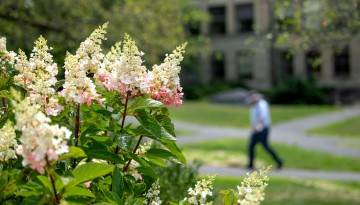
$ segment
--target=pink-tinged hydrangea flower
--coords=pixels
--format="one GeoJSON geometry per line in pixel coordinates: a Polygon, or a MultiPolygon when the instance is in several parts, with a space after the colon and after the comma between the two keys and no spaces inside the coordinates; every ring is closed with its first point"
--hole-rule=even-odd
{"type": "Polygon", "coordinates": [[[179,46],[174,50],[172,54],[167,55],[163,63],[159,65],[154,65],[151,73],[151,77],[150,86],[153,99],[157,99],[167,105],[174,106],[178,106],[182,104],[182,100],[181,99],[183,96],[182,88],[180,84],[180,80],[179,75],[181,68],[180,63],[183,59],[183,54],[185,51],[186,44],[182,44],[184,45],[179,46]]]}
{"type": "Polygon", "coordinates": [[[24,89],[28,91],[31,104],[39,104],[42,110],[49,115],[58,115],[64,108],[58,102],[57,98],[54,97],[55,91],[54,86],[57,81],[56,76],[58,72],[57,64],[53,60],[53,56],[49,52],[52,48],[47,47],[47,42],[41,35],[36,42],[28,61],[24,52],[20,50],[18,58],[15,65],[15,69],[19,71],[19,74],[15,78],[15,82],[16,82],[24,87],[24,89]]]}
{"type": "Polygon", "coordinates": [[[45,173],[45,168],[48,160],[49,162],[58,160],[58,156],[68,152],[68,146],[66,140],[70,139],[71,133],[67,128],[56,125],[50,125],[51,120],[43,113],[39,111],[40,107],[39,105],[30,105],[29,98],[26,98],[25,100],[15,105],[16,128],[21,131],[21,135],[20,139],[21,145],[18,146],[16,150],[17,154],[23,156],[22,164],[25,166],[29,165],[32,169],[37,171],[41,174],[45,173]]]}
{"type": "Polygon", "coordinates": [[[141,94],[145,94],[149,93],[150,89],[149,85],[148,74],[146,67],[142,65],[143,61],[140,57],[145,54],[138,50],[134,40],[132,40],[128,34],[125,34],[124,40],[121,48],[121,42],[119,42],[113,46],[110,52],[105,56],[103,65],[103,69],[98,73],[97,77],[102,83],[102,85],[110,91],[114,90],[118,90],[123,95],[129,92],[134,96],[141,94]]]}
{"type": "Polygon", "coordinates": [[[6,38],[2,37],[0,37],[0,68],[4,69],[4,65],[10,65],[14,64],[15,59],[16,57],[16,53],[12,51],[7,51],[6,46],[6,38]]]}
{"type": "Polygon", "coordinates": [[[95,85],[91,79],[86,74],[93,73],[96,77],[102,65],[102,61],[104,57],[102,53],[101,44],[104,39],[105,41],[105,36],[107,25],[107,23],[97,29],[83,42],[82,42],[75,55],[68,53],[65,59],[65,82],[63,86],[63,90],[58,94],[64,97],[67,103],[74,103],[81,104],[85,103],[90,107],[92,100],[97,100],[101,104],[104,99],[99,99],[100,95],[95,91],[95,85]]]}
{"type": "Polygon", "coordinates": [[[9,121],[7,121],[5,125],[0,129],[0,161],[7,161],[10,159],[16,159],[15,149],[18,145],[17,144],[15,130],[11,122],[9,121]]]}

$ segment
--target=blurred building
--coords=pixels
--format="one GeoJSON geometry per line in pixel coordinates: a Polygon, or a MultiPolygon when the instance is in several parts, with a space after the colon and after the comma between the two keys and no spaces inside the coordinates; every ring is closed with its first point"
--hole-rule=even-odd
{"type": "Polygon", "coordinates": [[[268,0],[193,0],[195,4],[210,14],[212,20],[208,23],[201,26],[201,32],[211,37],[212,41],[212,50],[209,55],[203,56],[202,63],[202,78],[203,82],[208,82],[212,80],[217,80],[242,81],[253,87],[260,88],[267,88],[271,87],[276,83],[289,76],[298,76],[303,78],[314,77],[322,85],[330,86],[336,88],[360,88],[360,37],[352,39],[349,44],[344,45],[344,49],[340,52],[335,52],[334,45],[322,45],[316,49],[304,51],[300,50],[290,53],[286,50],[275,49],[272,45],[272,36],[268,34],[272,29],[272,10],[268,0]],[[317,58],[320,63],[317,63],[317,58]]]}

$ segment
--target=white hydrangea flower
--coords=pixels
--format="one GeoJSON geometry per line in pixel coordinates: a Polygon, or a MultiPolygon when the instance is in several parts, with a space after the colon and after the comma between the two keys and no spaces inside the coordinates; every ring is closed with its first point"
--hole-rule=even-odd
{"type": "Polygon", "coordinates": [[[151,147],[152,145],[152,141],[150,142],[146,142],[142,145],[140,145],[136,152],[137,155],[142,155],[146,153],[151,147]]]}
{"type": "Polygon", "coordinates": [[[47,164],[49,162],[58,160],[58,155],[68,153],[69,149],[67,144],[67,140],[70,139],[71,133],[67,128],[56,125],[50,125],[51,120],[43,113],[39,111],[40,107],[39,105],[31,105],[28,97],[24,101],[15,104],[16,128],[22,132],[20,139],[21,145],[17,146],[16,152],[24,158],[22,162],[23,166],[29,165],[33,170],[37,170],[40,174],[44,174],[45,170],[44,168],[47,164]]]}
{"type": "Polygon", "coordinates": [[[256,171],[251,174],[247,173],[247,176],[241,184],[241,186],[237,186],[238,192],[238,196],[239,198],[237,202],[241,205],[259,205],[262,200],[263,202],[265,194],[265,189],[268,184],[266,183],[269,179],[266,174],[267,174],[270,168],[270,166],[266,169],[260,169],[258,172],[256,171]]]}
{"type": "Polygon", "coordinates": [[[181,70],[180,63],[183,59],[183,54],[185,51],[186,43],[177,47],[170,55],[166,55],[166,57],[163,63],[159,65],[154,65],[152,70],[150,79],[152,98],[161,100],[164,104],[173,106],[177,106],[182,104],[181,98],[183,97],[182,86],[181,88],[179,74],[181,70]]]}
{"type": "Polygon", "coordinates": [[[14,64],[16,57],[16,53],[12,51],[8,51],[6,47],[6,38],[4,37],[0,37],[0,68],[2,69],[6,68],[3,66],[7,65],[11,65],[14,64]]]}
{"type": "Polygon", "coordinates": [[[105,100],[100,98],[99,99],[100,95],[96,91],[94,82],[86,75],[89,73],[94,73],[94,76],[98,76],[101,69],[104,56],[101,52],[102,52],[101,45],[102,41],[106,39],[105,37],[107,25],[107,23],[97,29],[83,42],[82,42],[75,55],[68,53],[65,59],[65,82],[63,86],[63,90],[58,94],[64,97],[67,103],[72,104],[72,103],[81,104],[85,103],[90,106],[92,100],[97,100],[100,104],[105,100]]]}
{"type": "Polygon", "coordinates": [[[55,116],[59,114],[64,108],[64,107],[59,104],[57,98],[54,97],[55,91],[54,86],[57,81],[56,76],[58,73],[58,69],[57,64],[53,61],[53,57],[48,51],[52,50],[47,46],[47,42],[41,35],[36,42],[28,61],[24,51],[19,50],[19,55],[14,68],[20,72],[14,79],[17,83],[23,86],[25,90],[27,90],[29,94],[31,104],[39,104],[41,108],[46,114],[55,116]]]}
{"type": "Polygon", "coordinates": [[[10,159],[16,159],[15,149],[18,145],[16,139],[15,129],[10,121],[7,121],[5,125],[0,129],[0,161],[7,161],[10,159]]]}
{"type": "Polygon", "coordinates": [[[194,188],[189,188],[188,191],[189,198],[185,198],[184,200],[187,200],[189,204],[194,205],[205,205],[208,203],[206,202],[207,196],[212,196],[212,192],[213,186],[212,184],[215,178],[215,175],[211,176],[210,176],[206,179],[200,180],[202,181],[197,181],[194,188]]]}
{"type": "Polygon", "coordinates": [[[159,199],[161,198],[158,196],[160,193],[160,188],[159,179],[157,179],[152,185],[152,186],[148,191],[148,192],[143,195],[146,197],[146,200],[144,200],[143,204],[152,205],[159,205],[163,202],[159,199]]]}

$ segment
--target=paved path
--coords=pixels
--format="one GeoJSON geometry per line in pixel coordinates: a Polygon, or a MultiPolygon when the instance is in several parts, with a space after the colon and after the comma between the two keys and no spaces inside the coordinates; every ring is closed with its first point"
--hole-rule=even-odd
{"type": "MultiPolygon", "coordinates": [[[[271,140],[290,145],[296,145],[300,147],[333,154],[360,158],[360,149],[351,148],[354,145],[360,145],[360,140],[356,139],[344,139],[333,137],[312,136],[305,133],[306,130],[315,127],[317,127],[353,116],[360,115],[360,106],[355,107],[350,107],[344,110],[328,113],[305,117],[298,119],[274,125],[271,132],[271,140]]],[[[191,134],[178,136],[178,142],[186,144],[191,143],[195,143],[200,141],[239,137],[240,138],[247,138],[249,134],[249,129],[240,129],[199,125],[197,124],[174,121],[175,128],[179,130],[187,130],[191,131],[191,134]]],[[[286,169],[279,171],[272,171],[269,176],[279,176],[290,177],[311,178],[334,179],[343,180],[360,180],[360,173],[334,172],[313,171],[305,170],[297,170],[286,169]]],[[[236,176],[244,176],[249,170],[238,168],[221,167],[203,166],[200,170],[200,172],[205,174],[207,173],[211,174],[216,173],[221,175],[236,176]]]]}

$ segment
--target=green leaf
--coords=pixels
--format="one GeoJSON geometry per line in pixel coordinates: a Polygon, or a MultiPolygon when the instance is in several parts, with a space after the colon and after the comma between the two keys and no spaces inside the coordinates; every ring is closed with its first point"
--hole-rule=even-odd
{"type": "Polygon", "coordinates": [[[145,160],[135,154],[131,153],[128,153],[131,157],[133,159],[139,163],[140,165],[140,167],[135,168],[144,174],[153,178],[154,179],[158,178],[158,177],[153,167],[145,160]]]}
{"type": "Polygon", "coordinates": [[[115,163],[124,164],[124,160],[116,154],[109,151],[105,149],[94,149],[90,147],[90,148],[85,149],[85,151],[89,159],[90,158],[99,159],[113,162],[115,163]]]}
{"type": "Polygon", "coordinates": [[[116,193],[109,191],[103,190],[103,191],[105,198],[109,201],[107,202],[113,203],[117,205],[122,205],[123,203],[121,199],[116,193]]]}
{"type": "Polygon", "coordinates": [[[234,199],[235,199],[233,194],[231,193],[228,194],[223,197],[223,204],[226,205],[232,205],[234,201],[234,199]]]}
{"type": "Polygon", "coordinates": [[[46,188],[52,193],[53,193],[52,186],[51,182],[50,182],[49,178],[41,175],[40,175],[36,177],[44,186],[46,188]]]}
{"type": "Polygon", "coordinates": [[[95,135],[96,136],[91,136],[89,137],[93,139],[93,140],[106,145],[111,146],[113,143],[110,137],[105,136],[101,136],[95,135]]]}
{"type": "Polygon", "coordinates": [[[131,109],[137,110],[144,109],[150,109],[159,108],[164,105],[159,101],[155,100],[151,98],[139,98],[133,102],[129,107],[131,109]]]}
{"type": "Polygon", "coordinates": [[[70,196],[81,196],[95,198],[97,197],[92,193],[86,189],[81,187],[76,186],[70,189],[71,190],[66,191],[64,195],[65,197],[70,196]]]}
{"type": "Polygon", "coordinates": [[[229,194],[230,193],[232,192],[229,190],[220,190],[219,193],[225,195],[229,194]]]}
{"type": "Polygon", "coordinates": [[[156,118],[145,111],[143,110],[139,110],[136,115],[136,117],[144,129],[150,133],[152,135],[158,139],[161,139],[162,135],[161,135],[162,133],[161,128],[156,119],[156,118]]]}
{"type": "Polygon", "coordinates": [[[116,138],[117,141],[117,145],[122,149],[129,152],[133,151],[131,149],[131,147],[133,138],[132,135],[125,133],[122,134],[116,138]]]}
{"type": "Polygon", "coordinates": [[[174,141],[177,139],[173,138],[176,136],[171,134],[163,127],[161,127],[161,138],[163,138],[174,141]]]}
{"type": "Polygon", "coordinates": [[[68,153],[70,157],[75,158],[87,157],[86,153],[79,147],[73,146],[72,145],[69,149],[69,153],[68,153]]]}
{"type": "Polygon", "coordinates": [[[157,158],[161,158],[172,162],[178,163],[180,164],[181,163],[177,157],[175,155],[168,151],[163,149],[158,149],[152,148],[147,151],[144,156],[147,157],[157,158]]]}
{"type": "Polygon", "coordinates": [[[159,114],[155,116],[157,120],[160,124],[172,137],[176,137],[174,126],[174,125],[171,121],[171,120],[167,115],[163,114],[159,114]]]}
{"type": "Polygon", "coordinates": [[[79,166],[73,170],[73,173],[74,179],[69,182],[65,187],[66,191],[77,185],[81,183],[89,181],[109,173],[114,170],[114,165],[99,163],[98,163],[89,162],[80,166],[79,166]]]}
{"type": "Polygon", "coordinates": [[[103,115],[105,117],[110,118],[112,116],[112,112],[109,111],[105,108],[97,104],[95,104],[91,106],[95,113],[97,113],[103,115]]]}
{"type": "Polygon", "coordinates": [[[174,141],[166,139],[162,139],[161,142],[172,154],[176,156],[176,158],[180,160],[180,162],[185,163],[186,163],[186,159],[184,155],[183,155],[181,151],[178,147],[174,141]]]}
{"type": "Polygon", "coordinates": [[[12,98],[12,95],[8,92],[10,91],[5,90],[1,90],[0,93],[0,97],[11,98],[12,98]]]}
{"type": "Polygon", "coordinates": [[[159,158],[159,157],[148,154],[147,156],[146,154],[143,156],[151,162],[155,164],[163,167],[167,167],[167,165],[164,159],[159,158]]]}
{"type": "Polygon", "coordinates": [[[112,191],[117,194],[121,199],[123,191],[124,190],[124,186],[123,177],[119,169],[119,168],[116,167],[113,172],[112,185],[112,191]]]}

